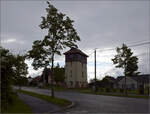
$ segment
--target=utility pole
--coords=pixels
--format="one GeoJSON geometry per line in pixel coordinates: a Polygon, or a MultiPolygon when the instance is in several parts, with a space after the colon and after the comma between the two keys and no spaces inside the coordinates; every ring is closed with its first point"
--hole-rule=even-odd
{"type": "Polygon", "coordinates": [[[97,91],[96,82],[96,48],[94,52],[95,54],[95,93],[97,91]]]}

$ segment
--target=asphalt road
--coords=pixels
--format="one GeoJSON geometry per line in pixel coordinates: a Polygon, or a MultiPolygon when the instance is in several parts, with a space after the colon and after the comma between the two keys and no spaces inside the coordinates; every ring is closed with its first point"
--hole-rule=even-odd
{"type": "MultiPolygon", "coordinates": [[[[75,107],[72,108],[67,110],[67,112],[63,112],[68,114],[71,113],[107,113],[149,113],[149,104],[150,100],[146,99],[129,98],[121,97],[106,96],[100,95],[95,95],[85,94],[74,92],[55,92],[55,96],[67,99],[75,102],[76,103],[75,107]]],[[[35,88],[23,87],[22,89],[39,93],[47,95],[50,95],[51,93],[51,91],[50,90],[35,88]]]]}

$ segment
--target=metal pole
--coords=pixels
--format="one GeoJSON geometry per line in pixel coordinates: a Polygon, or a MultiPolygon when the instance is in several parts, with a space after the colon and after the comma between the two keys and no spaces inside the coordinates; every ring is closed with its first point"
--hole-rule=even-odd
{"type": "Polygon", "coordinates": [[[95,50],[95,93],[97,89],[96,86],[96,48],[95,50]]]}

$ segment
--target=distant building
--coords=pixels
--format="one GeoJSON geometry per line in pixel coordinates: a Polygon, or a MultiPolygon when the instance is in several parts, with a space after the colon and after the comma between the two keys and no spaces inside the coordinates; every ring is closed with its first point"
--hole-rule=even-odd
{"type": "MultiPolygon", "coordinates": [[[[150,74],[145,74],[145,75],[131,76],[126,77],[126,87],[129,89],[137,89],[141,87],[142,85],[143,88],[150,87],[150,82],[149,84],[150,80],[150,74]]],[[[114,88],[122,88],[122,90],[125,86],[125,77],[123,76],[119,76],[116,80],[115,85],[114,83],[114,88]]]]}
{"type": "Polygon", "coordinates": [[[71,48],[70,50],[64,53],[65,57],[65,80],[67,87],[71,88],[80,87],[86,87],[87,85],[87,58],[88,56],[80,50],[76,48],[71,48]]]}

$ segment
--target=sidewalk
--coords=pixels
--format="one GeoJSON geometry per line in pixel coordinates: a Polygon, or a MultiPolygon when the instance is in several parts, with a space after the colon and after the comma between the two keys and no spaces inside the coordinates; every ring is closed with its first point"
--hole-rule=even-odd
{"type": "Polygon", "coordinates": [[[46,101],[32,96],[26,95],[22,93],[18,93],[18,95],[21,100],[32,108],[33,113],[41,113],[52,112],[62,109],[56,105],[46,101]]]}

